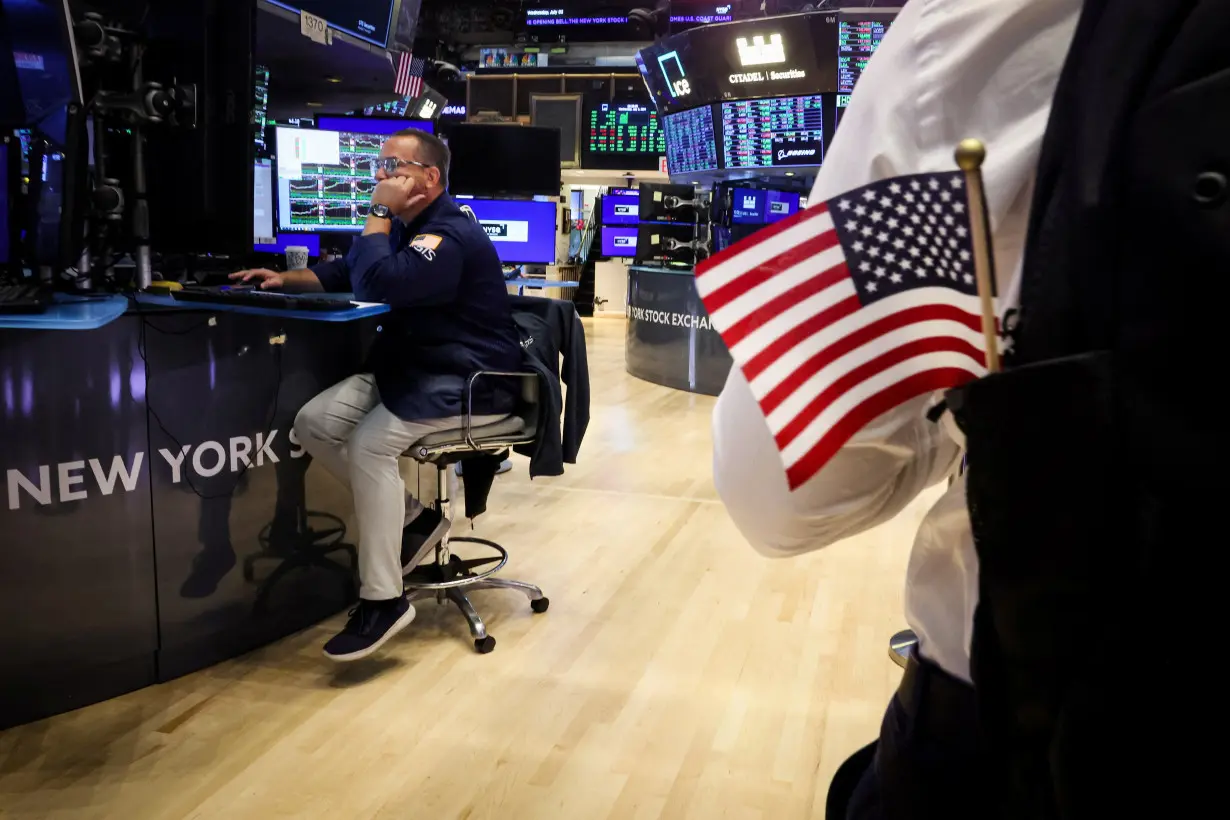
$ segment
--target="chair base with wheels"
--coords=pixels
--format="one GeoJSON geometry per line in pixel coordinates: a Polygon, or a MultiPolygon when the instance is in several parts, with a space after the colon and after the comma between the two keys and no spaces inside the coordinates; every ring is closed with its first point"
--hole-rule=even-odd
{"type": "MultiPolygon", "coordinates": [[[[499,589],[519,591],[528,597],[533,613],[545,613],[550,601],[537,586],[525,582],[493,577],[508,561],[508,550],[493,541],[474,537],[450,537],[447,533],[436,547],[434,562],[421,564],[405,575],[404,583],[410,602],[434,597],[438,603],[452,602],[467,620],[476,651],[482,654],[490,653],[497,645],[467,594],[474,591],[499,589]],[[484,557],[464,559],[452,553],[452,544],[473,544],[493,553],[484,557]]],[[[496,455],[517,445],[533,442],[537,432],[538,376],[532,373],[484,373],[475,373],[469,380],[468,395],[478,377],[507,377],[520,379],[523,386],[519,413],[494,424],[471,428],[467,415],[463,429],[435,433],[414,444],[404,455],[436,468],[438,491],[434,509],[452,522],[458,519],[450,513],[457,479],[453,466],[466,457],[478,454],[496,455]]]]}

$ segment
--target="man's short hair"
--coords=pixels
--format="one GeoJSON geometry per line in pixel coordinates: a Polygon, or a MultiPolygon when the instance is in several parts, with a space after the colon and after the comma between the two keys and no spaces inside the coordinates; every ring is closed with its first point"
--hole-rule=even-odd
{"type": "Polygon", "coordinates": [[[407,137],[414,138],[418,143],[419,160],[441,171],[441,186],[447,190],[449,177],[449,169],[451,161],[451,153],[446,143],[438,137],[425,131],[413,127],[395,132],[392,137],[407,137]]]}

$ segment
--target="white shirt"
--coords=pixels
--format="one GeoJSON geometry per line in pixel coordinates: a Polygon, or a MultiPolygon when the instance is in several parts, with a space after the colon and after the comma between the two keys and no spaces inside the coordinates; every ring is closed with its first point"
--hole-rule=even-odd
{"type": "MultiPolygon", "coordinates": [[[[908,0],[862,76],[809,199],[814,204],[857,187],[892,176],[954,170],[953,148],[964,138],[979,138],[988,146],[984,177],[993,232],[1001,312],[1016,301],[1035,170],[1055,88],[1079,16],[1082,0],[908,0]]],[[[918,398],[882,416],[855,435],[818,474],[792,494],[788,489],[782,464],[764,417],[737,366],[718,400],[713,417],[715,484],[736,525],[758,551],[778,558],[818,549],[886,522],[906,507],[921,491],[953,474],[962,454],[958,431],[948,418],[938,425],[924,417],[939,395],[918,398]]],[[[965,501],[964,481],[959,478],[929,512],[917,534],[907,573],[906,619],[919,636],[919,652],[952,674],[968,681],[972,618],[977,599],[977,563],[965,501]]]]}

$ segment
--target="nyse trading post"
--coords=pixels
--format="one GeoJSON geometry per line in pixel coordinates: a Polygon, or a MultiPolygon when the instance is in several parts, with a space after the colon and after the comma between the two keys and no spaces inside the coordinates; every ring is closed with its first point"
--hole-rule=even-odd
{"type": "Polygon", "coordinates": [[[671,174],[677,174],[712,171],[718,169],[718,163],[712,107],[704,106],[699,108],[668,115],[665,120],[667,163],[671,174]]]}
{"type": "Polygon", "coordinates": [[[727,167],[741,169],[821,165],[823,158],[823,108],[821,95],[722,103],[723,156],[727,167]]]}
{"type": "Polygon", "coordinates": [[[320,130],[277,128],[277,152],[279,212],[279,229],[285,231],[360,231],[365,223],[368,206],[376,183],[372,173],[372,164],[379,154],[384,136],[320,130]]]}
{"type": "Polygon", "coordinates": [[[646,106],[635,103],[617,104],[603,103],[590,110],[588,150],[595,153],[634,153],[658,155],[665,153],[665,138],[659,124],[657,112],[646,106]]]}

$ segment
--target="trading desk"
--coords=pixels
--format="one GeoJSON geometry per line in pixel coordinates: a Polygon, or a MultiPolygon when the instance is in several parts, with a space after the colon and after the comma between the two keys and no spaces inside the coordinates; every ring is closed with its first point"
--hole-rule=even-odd
{"type": "Polygon", "coordinates": [[[666,386],[695,393],[719,395],[733,362],[731,356],[720,335],[711,325],[709,317],[697,291],[693,271],[689,269],[630,266],[628,270],[627,323],[625,354],[626,371],[635,377],[666,386]]]}
{"type": "Polygon", "coordinates": [[[267,314],[142,296],[139,300],[92,300],[53,321],[54,308],[33,326],[7,316],[0,323],[0,479],[5,483],[0,515],[0,675],[0,728],[62,712],[205,667],[307,627],[349,605],[355,594],[353,552],[328,545],[352,543],[350,493],[306,456],[291,437],[297,410],[321,389],[360,369],[380,318],[359,312],[267,314]]]}

